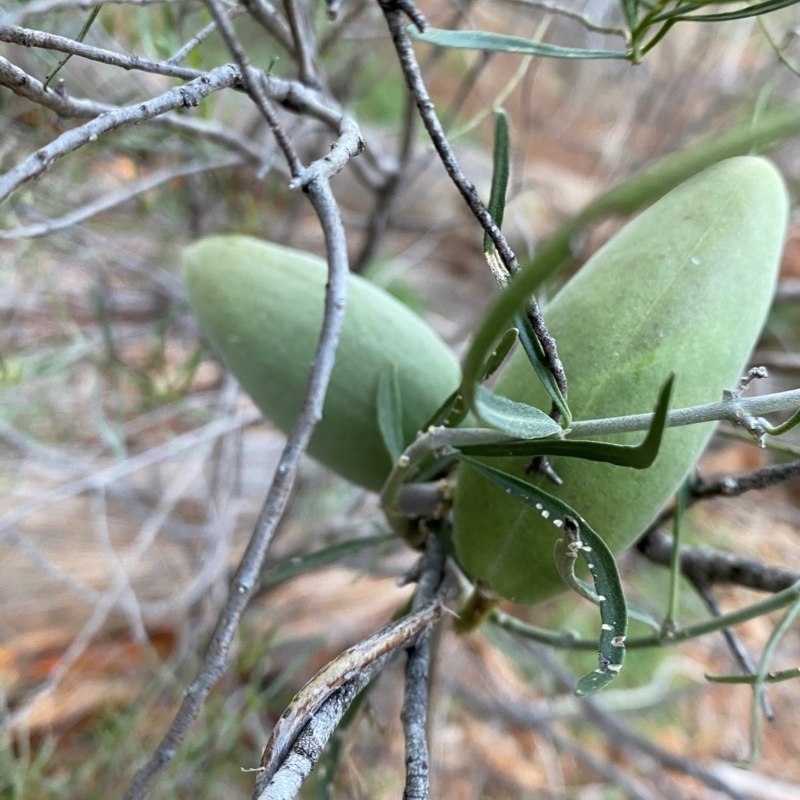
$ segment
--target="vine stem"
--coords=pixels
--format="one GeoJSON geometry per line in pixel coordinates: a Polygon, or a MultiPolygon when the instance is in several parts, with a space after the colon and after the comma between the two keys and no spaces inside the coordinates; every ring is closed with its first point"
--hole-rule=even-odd
{"type": "MultiPolygon", "coordinates": [[[[763,600],[732,612],[687,626],[665,634],[627,638],[625,645],[628,650],[654,648],[672,645],[731,627],[786,607],[800,599],[800,580],[790,587],[763,600]]],[[[583,639],[572,631],[554,631],[530,625],[496,608],[492,613],[490,618],[493,623],[513,634],[556,648],[583,651],[596,651],[598,642],[594,639],[583,639]]]]}
{"type": "MultiPolygon", "coordinates": [[[[396,530],[402,530],[403,520],[397,510],[403,485],[411,478],[422,459],[431,454],[447,455],[454,453],[459,446],[491,443],[507,440],[506,436],[497,430],[480,428],[461,429],[431,426],[410,445],[397,461],[381,492],[381,506],[389,521],[396,530]]],[[[719,402],[673,410],[667,416],[667,427],[676,427],[713,421],[727,420],[737,425],[750,424],[754,416],[800,407],[800,388],[784,392],[748,398],[729,396],[719,402]]],[[[605,419],[574,422],[570,428],[562,434],[562,438],[577,438],[647,430],[652,422],[653,412],[605,419]]]]}

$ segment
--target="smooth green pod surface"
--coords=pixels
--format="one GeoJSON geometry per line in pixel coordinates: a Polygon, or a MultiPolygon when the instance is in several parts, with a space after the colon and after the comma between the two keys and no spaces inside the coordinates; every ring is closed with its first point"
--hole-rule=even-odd
{"type": "MultiPolygon", "coordinates": [[[[219,236],[198,241],[184,253],[184,276],[190,303],[202,326],[227,365],[266,416],[285,432],[291,428],[299,411],[322,324],[327,267],[324,261],[311,255],[244,236],[219,236]]],[[[353,274],[349,277],[347,311],[322,416],[307,452],[346,479],[375,491],[380,489],[391,468],[391,460],[379,431],[376,397],[381,374],[396,367],[401,399],[404,443],[412,441],[419,429],[460,382],[460,369],[453,353],[422,319],[377,286],[353,274]]]]}
{"type": "MultiPolygon", "coordinates": [[[[597,419],[651,411],[661,386],[672,371],[677,375],[672,407],[685,407],[721,400],[723,390],[735,387],[763,325],[773,296],[787,219],[787,195],[780,175],[768,161],[750,156],[720,162],[678,187],[626,226],[594,255],[545,310],[545,319],[556,341],[569,381],[569,403],[575,419],[597,419]]],[[[654,466],[641,471],[575,459],[553,458],[551,462],[565,483],[559,488],[542,476],[525,477],[526,458],[493,459],[487,463],[535,483],[577,510],[616,553],[629,546],[656,516],[697,461],[715,426],[711,423],[667,430],[654,466]]],[[[553,549],[559,531],[555,526],[465,466],[459,469],[454,518],[457,553],[468,571],[490,583],[502,596],[524,603],[535,603],[566,589],[554,565],[553,549]]],[[[551,404],[523,352],[513,353],[493,389],[501,395],[545,409],[551,404]]],[[[607,438],[618,443],[637,443],[645,434],[631,433],[607,438]]]]}

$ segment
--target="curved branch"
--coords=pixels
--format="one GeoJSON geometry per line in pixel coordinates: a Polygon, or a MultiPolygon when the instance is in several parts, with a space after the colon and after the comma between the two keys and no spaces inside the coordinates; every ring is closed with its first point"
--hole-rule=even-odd
{"type": "Polygon", "coordinates": [[[86,145],[94,142],[101,136],[118,129],[129,127],[154,118],[177,108],[197,106],[202,99],[217,91],[235,85],[239,78],[238,72],[228,65],[212,69],[208,74],[173,89],[149,101],[113,110],[61,135],[0,177],[0,204],[24,184],[39,177],[51,167],[56,161],[86,145]]]}
{"type": "Polygon", "coordinates": [[[158,747],[146,764],[140,768],[125,795],[124,800],[139,800],[145,796],[165,766],[173,759],[212,688],[224,673],[228,655],[238,623],[257,585],[267,549],[288,501],[297,473],[299,463],[306,449],[314,428],[320,418],[344,317],[349,269],[345,234],[339,210],[329,186],[325,181],[317,180],[307,186],[306,190],[322,225],[327,249],[329,269],[323,325],[302,408],[281,456],[275,476],[250,541],[232,582],[229,595],[215,628],[200,671],[187,690],[178,712],[158,747]]]}

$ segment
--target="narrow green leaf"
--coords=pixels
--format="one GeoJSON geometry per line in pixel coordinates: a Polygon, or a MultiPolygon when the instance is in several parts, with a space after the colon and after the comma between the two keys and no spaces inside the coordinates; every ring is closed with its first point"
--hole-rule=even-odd
{"type": "MultiPolygon", "coordinates": [[[[600,606],[599,596],[589,584],[576,575],[575,568],[579,552],[579,548],[572,546],[576,541],[565,525],[563,537],[556,540],[554,553],[556,566],[563,580],[578,594],[594,604],[600,606]]],[[[658,634],[661,634],[661,625],[648,613],[627,603],[628,618],[642,623],[658,634]]]]}
{"type": "Polygon", "coordinates": [[[673,524],[673,544],[670,562],[670,576],[669,591],[666,611],[662,625],[662,636],[667,637],[675,631],[679,604],[681,578],[680,555],[685,514],[688,507],[691,490],[691,479],[687,478],[683,482],[676,496],[676,503],[673,524]]]}
{"type": "Polygon", "coordinates": [[[767,2],[762,2],[734,11],[709,14],[676,14],[673,19],[679,21],[711,22],[728,21],[766,14],[796,4],[798,0],[767,0],[767,2]]]}
{"type": "MultiPolygon", "coordinates": [[[[89,30],[96,19],[103,5],[98,4],[92,10],[87,20],[82,27],[75,39],[76,42],[83,42],[89,30]]],[[[43,84],[43,89],[46,91],[52,81],[60,71],[71,58],[73,54],[66,54],[60,61],[51,72],[47,75],[43,84]]]]}
{"type": "Polygon", "coordinates": [[[608,463],[638,469],[646,469],[653,463],[658,454],[666,425],[675,375],[671,375],[662,387],[651,425],[643,441],[638,445],[623,445],[585,440],[552,439],[542,440],[509,440],[487,444],[465,445],[458,448],[463,454],[475,457],[500,457],[517,456],[521,457],[548,456],[564,456],[608,463]]]}
{"type": "MultiPolygon", "coordinates": [[[[510,173],[509,136],[508,118],[506,112],[500,108],[495,110],[495,131],[493,161],[493,173],[488,211],[499,230],[502,226],[506,199],[507,187],[510,173]]],[[[485,231],[483,247],[484,253],[492,252],[495,248],[494,242],[485,231]]]]}
{"type": "Polygon", "coordinates": [[[769,673],[769,664],[779,643],[790,629],[795,619],[800,612],[800,597],[789,608],[771,634],[765,646],[761,656],[753,685],[753,699],[751,709],[750,732],[750,754],[745,763],[753,765],[757,760],[760,753],[761,731],[761,709],[765,690],[764,685],[766,678],[769,673]]]}
{"type": "Polygon", "coordinates": [[[786,422],[774,427],[764,423],[763,427],[765,432],[773,436],[778,436],[789,431],[800,424],[800,408],[786,422]]]}
{"type": "Polygon", "coordinates": [[[393,462],[397,461],[405,448],[404,443],[402,417],[402,399],[400,391],[397,366],[393,364],[379,376],[377,395],[377,410],[379,427],[384,443],[393,462]]]}
{"type": "MultiPolygon", "coordinates": [[[[758,675],[737,675],[717,676],[705,674],[706,680],[717,683],[732,684],[755,684],[758,679],[758,675]]],[[[796,667],[778,671],[768,672],[764,679],[764,683],[775,683],[796,678],[800,678],[800,667],[796,667]]]]}
{"type": "Polygon", "coordinates": [[[524,312],[516,315],[514,322],[518,329],[520,341],[527,356],[536,373],[553,401],[562,414],[564,427],[568,427],[572,420],[572,414],[554,376],[547,365],[543,348],[533,329],[532,324],[524,312]]]}
{"type": "Polygon", "coordinates": [[[536,55],[545,57],[575,59],[628,59],[625,52],[608,50],[571,48],[532,41],[524,38],[482,31],[457,31],[429,28],[422,34],[413,27],[409,27],[409,32],[412,37],[421,41],[443,47],[536,55]]]}
{"type": "Polygon", "coordinates": [[[347,555],[352,555],[364,549],[378,546],[390,542],[395,538],[393,533],[363,537],[359,537],[343,541],[326,548],[309,553],[301,557],[287,559],[262,576],[259,582],[258,591],[265,591],[301,575],[337,562],[347,555]]]}
{"type": "Polygon", "coordinates": [[[557,569],[564,582],[574,591],[583,598],[596,605],[600,605],[599,596],[591,586],[576,575],[575,568],[580,550],[580,543],[579,532],[572,517],[566,516],[562,530],[563,536],[555,541],[554,556],[557,569]]]}
{"type": "Polygon", "coordinates": [[[451,427],[457,427],[466,417],[468,413],[468,409],[459,388],[451,393],[441,405],[434,413],[423,427],[422,430],[426,431],[431,426],[436,427],[440,426],[451,427]]]}
{"type": "Polygon", "coordinates": [[[639,4],[638,0],[622,0],[622,8],[629,30],[632,31],[637,27],[638,21],[638,12],[639,4]]]}
{"type": "Polygon", "coordinates": [[[492,376],[501,365],[518,339],[518,331],[514,328],[510,328],[503,336],[495,349],[485,362],[483,373],[483,380],[486,380],[492,376]]]}
{"type": "Polygon", "coordinates": [[[561,427],[543,411],[523,403],[515,402],[501,396],[478,384],[476,390],[474,408],[476,414],[485,424],[510,436],[528,439],[537,439],[553,435],[561,432],[561,427]]]}
{"type": "Polygon", "coordinates": [[[458,456],[460,460],[489,480],[534,509],[560,529],[573,528],[574,546],[586,562],[593,579],[601,616],[601,630],[598,647],[598,668],[582,677],[575,688],[578,695],[588,695],[598,691],[614,680],[620,671],[624,660],[628,617],[626,604],[614,557],[600,536],[571,508],[560,500],[535,486],[513,476],[468,457],[458,456]]]}

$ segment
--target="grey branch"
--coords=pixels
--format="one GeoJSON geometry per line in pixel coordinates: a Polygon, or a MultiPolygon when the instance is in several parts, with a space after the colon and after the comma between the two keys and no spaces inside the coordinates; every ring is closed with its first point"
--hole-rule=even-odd
{"type": "Polygon", "coordinates": [[[294,43],[294,52],[301,80],[304,84],[318,87],[320,86],[315,63],[315,44],[312,32],[304,11],[297,2],[297,0],[284,0],[284,7],[294,43]]]}
{"type": "Polygon", "coordinates": [[[148,101],[110,111],[80,126],[61,135],[0,177],[0,204],[26,183],[39,177],[59,159],[96,140],[101,136],[124,127],[129,127],[154,118],[177,108],[197,106],[202,99],[217,91],[235,85],[239,78],[237,71],[228,65],[213,69],[205,75],[148,101]]]}
{"type": "Polygon", "coordinates": [[[135,70],[188,80],[200,77],[206,73],[200,71],[164,62],[154,62],[135,55],[128,56],[79,42],[69,38],[36,30],[15,26],[0,26],[0,41],[27,47],[43,48],[69,54],[107,65],[115,66],[127,70],[135,70]]]}
{"type": "Polygon", "coordinates": [[[698,480],[691,488],[692,499],[697,500],[720,495],[730,497],[735,497],[750,491],[763,489],[773,486],[800,475],[800,459],[789,463],[769,466],[742,476],[727,476],[708,482],[698,480]]]}
{"type": "MultiPolygon", "coordinates": [[[[39,0],[39,2],[31,2],[14,11],[9,11],[0,17],[0,23],[4,24],[13,23],[18,24],[31,17],[49,14],[55,11],[72,10],[90,10],[98,4],[96,0],[39,0]]],[[[119,5],[138,6],[161,5],[182,2],[182,0],[103,0],[103,5],[119,5]]]]}
{"type": "MultiPolygon", "coordinates": [[[[403,796],[404,800],[430,800],[429,751],[427,740],[427,729],[429,694],[429,674],[431,655],[431,628],[420,633],[412,647],[408,647],[408,657],[405,673],[405,690],[403,707],[401,712],[406,748],[406,781],[403,796]]],[[[421,561],[418,588],[412,604],[413,610],[419,610],[434,598],[442,582],[444,563],[444,554],[439,540],[431,535],[428,540],[427,547],[421,561]]]]}
{"type": "Polygon", "coordinates": [[[281,766],[266,786],[260,789],[254,796],[254,800],[292,800],[296,795],[318,761],[324,748],[358,693],[363,690],[380,671],[392,654],[390,653],[373,662],[358,673],[355,677],[333,693],[314,714],[298,736],[285,758],[281,766]]]}
{"type": "Polygon", "coordinates": [[[552,716],[537,709],[533,709],[509,697],[503,697],[494,686],[491,701],[480,695],[472,688],[459,683],[453,686],[454,691],[483,719],[491,719],[495,718],[520,728],[533,728],[552,740],[558,748],[572,755],[594,772],[616,785],[633,800],[656,800],[656,796],[645,787],[605,758],[599,758],[585,749],[574,740],[557,732],[552,725],[552,716]]]}
{"type": "MultiPolygon", "coordinates": [[[[667,427],[674,427],[720,420],[727,420],[738,425],[748,416],[760,415],[800,407],[800,389],[790,391],[754,397],[725,399],[719,402],[670,411],[668,416],[667,427]]],[[[647,430],[652,421],[653,413],[648,413],[615,418],[574,422],[569,430],[571,437],[580,438],[585,436],[604,435],[635,431],[647,430]]]]}
{"type": "Polygon", "coordinates": [[[222,36],[240,71],[241,79],[248,94],[268,124],[288,164],[293,177],[297,177],[304,169],[292,143],[280,123],[260,78],[261,73],[250,65],[249,57],[237,36],[232,23],[219,0],[203,0],[214,20],[222,36]]]}
{"type": "Polygon", "coordinates": [[[329,153],[313,162],[290,182],[289,188],[294,189],[306,186],[310,183],[320,180],[328,180],[340,171],[348,162],[352,158],[359,155],[365,147],[365,142],[354,119],[345,114],[341,116],[339,131],[339,138],[333,145],[329,153]]]}
{"type": "MultiPolygon", "coordinates": [[[[475,217],[492,240],[508,277],[520,271],[516,256],[480,198],[473,183],[466,177],[457,160],[435,111],[435,107],[428,92],[405,25],[405,15],[409,17],[420,30],[424,30],[427,23],[411,0],[379,0],[401,65],[408,88],[414,98],[422,120],[443,165],[475,217]]],[[[526,314],[543,349],[546,361],[563,395],[567,397],[567,382],[563,367],[557,352],[556,343],[548,331],[536,300],[531,297],[526,310],[526,314]]]]}
{"type": "MultiPolygon", "coordinates": [[[[171,57],[167,59],[164,63],[172,65],[179,65],[188,55],[217,30],[216,23],[212,21],[198,32],[195,36],[178,49],[171,57]]],[[[227,15],[229,19],[233,19],[246,12],[244,7],[236,6],[227,11],[227,15]]]]}
{"type": "Polygon", "coordinates": [[[102,489],[142,469],[176,456],[207,441],[211,441],[243,426],[257,421],[262,417],[259,411],[252,409],[235,415],[216,420],[201,427],[175,437],[166,443],[129,458],[122,462],[72,481],[25,502],[0,516],[0,541],[17,524],[30,515],[36,513],[49,506],[87,491],[102,489]]]}
{"type": "Polygon", "coordinates": [[[282,46],[290,54],[294,54],[294,45],[291,32],[286,22],[280,15],[274,6],[267,0],[241,0],[251,16],[265,28],[282,46]]]}
{"type": "MultiPolygon", "coordinates": [[[[114,106],[90,100],[73,98],[57,92],[45,90],[41,82],[0,56],[0,86],[5,86],[17,94],[66,118],[91,119],[118,109],[114,106]]],[[[263,148],[254,142],[216,122],[203,120],[169,113],[152,119],[152,123],[206,138],[214,144],[239,153],[248,160],[259,164],[265,160],[265,154],[263,148]]]]}
{"type": "Polygon", "coordinates": [[[200,671],[187,690],[178,712],[154,754],[138,772],[125,795],[125,800],[139,800],[145,796],[165,766],[173,759],[212,688],[224,673],[230,648],[241,617],[258,582],[268,546],[286,507],[297,473],[299,463],[306,449],[314,428],[320,418],[344,317],[349,269],[345,234],[338,207],[328,184],[323,181],[315,181],[307,187],[308,196],[320,220],[325,238],[329,269],[322,329],[302,407],[280,459],[276,473],[250,541],[232,582],[227,600],[216,625],[200,671]]]}
{"type": "MultiPolygon", "coordinates": [[[[744,645],[736,633],[732,628],[726,627],[721,631],[728,647],[744,674],[754,676],[757,672],[757,668],[744,645]]],[[[690,578],[695,590],[702,600],[711,614],[716,617],[721,616],[723,612],[710,586],[699,582],[694,578],[690,578]]],[[[760,695],[763,711],[766,718],[771,721],[774,719],[774,712],[767,694],[764,690],[760,695]]]]}
{"type": "MultiPolygon", "coordinates": [[[[694,583],[709,585],[720,583],[735,584],[760,591],[776,593],[794,585],[800,578],[800,574],[780,567],[745,558],[734,554],[725,553],[701,547],[681,546],[680,553],[681,572],[694,583]]],[[[665,566],[669,566],[673,545],[672,537],[662,529],[654,529],[645,534],[636,545],[639,552],[651,561],[665,566]]]]}

